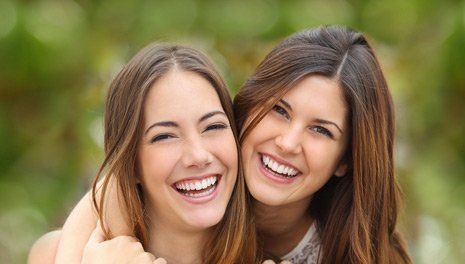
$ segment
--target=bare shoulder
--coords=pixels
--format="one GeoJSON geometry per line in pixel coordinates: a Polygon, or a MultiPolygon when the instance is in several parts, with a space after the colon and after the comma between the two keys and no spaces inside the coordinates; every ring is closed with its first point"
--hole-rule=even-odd
{"type": "Polygon", "coordinates": [[[62,232],[61,230],[52,231],[47,233],[38,239],[33,245],[30,250],[28,258],[28,264],[53,264],[55,259],[56,252],[58,247],[62,232]]]}

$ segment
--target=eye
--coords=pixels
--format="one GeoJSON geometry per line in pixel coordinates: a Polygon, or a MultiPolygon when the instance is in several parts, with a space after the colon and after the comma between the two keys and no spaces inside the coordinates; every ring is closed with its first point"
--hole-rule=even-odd
{"type": "Polygon", "coordinates": [[[309,128],[313,131],[317,133],[321,134],[330,138],[333,138],[333,134],[327,129],[321,126],[312,126],[314,127],[309,128]]]}
{"type": "Polygon", "coordinates": [[[212,130],[218,130],[227,128],[228,126],[222,123],[216,123],[208,125],[206,129],[205,128],[204,132],[212,130]]]}
{"type": "Polygon", "coordinates": [[[290,116],[286,110],[282,107],[278,105],[274,105],[272,109],[272,110],[281,115],[287,119],[291,118],[290,117],[290,116]]]}
{"type": "Polygon", "coordinates": [[[150,141],[150,143],[158,142],[161,141],[166,140],[172,138],[174,138],[174,136],[169,134],[159,134],[161,135],[157,135],[153,137],[150,141]]]}

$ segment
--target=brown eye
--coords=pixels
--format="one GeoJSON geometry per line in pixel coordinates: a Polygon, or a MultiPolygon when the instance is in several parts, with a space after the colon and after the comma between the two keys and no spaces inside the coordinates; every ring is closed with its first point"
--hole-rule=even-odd
{"type": "Polygon", "coordinates": [[[331,138],[333,138],[333,134],[327,129],[321,126],[315,126],[311,128],[311,130],[328,137],[331,138]]]}
{"type": "Polygon", "coordinates": [[[274,105],[272,109],[274,111],[281,115],[287,119],[291,118],[290,117],[287,111],[282,107],[278,105],[274,105]]]}

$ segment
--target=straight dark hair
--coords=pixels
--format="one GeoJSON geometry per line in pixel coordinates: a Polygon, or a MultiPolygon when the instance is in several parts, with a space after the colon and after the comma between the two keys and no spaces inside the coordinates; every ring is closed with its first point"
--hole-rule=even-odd
{"type": "Polygon", "coordinates": [[[395,129],[393,104],[390,92],[379,63],[370,44],[362,34],[344,27],[332,26],[325,26],[314,29],[305,30],[288,37],[270,52],[239,91],[234,101],[234,109],[242,143],[259,122],[284,95],[305,77],[312,75],[320,75],[337,81],[344,94],[349,109],[348,118],[350,128],[350,137],[344,160],[350,167],[345,177],[332,177],[313,197],[308,211],[316,221],[321,241],[320,262],[325,263],[411,263],[403,238],[396,228],[401,192],[394,174],[393,151],[395,129]]]}

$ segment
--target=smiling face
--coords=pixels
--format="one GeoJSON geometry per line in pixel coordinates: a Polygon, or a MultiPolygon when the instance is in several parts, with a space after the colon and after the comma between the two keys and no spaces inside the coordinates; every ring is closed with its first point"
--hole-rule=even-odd
{"type": "Polygon", "coordinates": [[[258,124],[245,139],[242,146],[242,152],[247,186],[253,197],[263,204],[275,206],[284,205],[296,202],[309,202],[313,195],[317,191],[333,176],[343,176],[346,171],[346,165],[341,161],[347,145],[349,130],[347,122],[347,108],[342,91],[337,82],[328,78],[317,75],[307,76],[288,92],[258,124]]]}
{"type": "Polygon", "coordinates": [[[138,154],[139,174],[150,214],[153,220],[159,223],[171,225],[184,230],[197,230],[210,227],[218,223],[223,216],[234,186],[237,175],[237,151],[234,137],[228,119],[225,114],[216,91],[209,82],[196,73],[173,69],[154,83],[147,96],[144,108],[144,133],[140,142],[138,154]]]}

